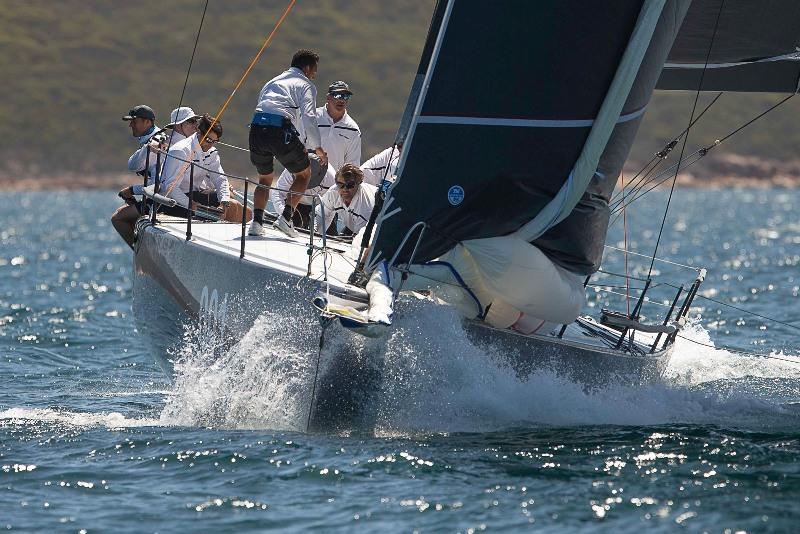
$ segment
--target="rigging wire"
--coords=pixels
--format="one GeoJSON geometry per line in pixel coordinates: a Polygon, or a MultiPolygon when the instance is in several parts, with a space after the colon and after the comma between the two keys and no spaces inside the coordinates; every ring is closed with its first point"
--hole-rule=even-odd
{"type": "Polygon", "coordinates": [[[629,183],[631,189],[630,193],[621,195],[621,199],[619,193],[612,196],[611,201],[612,205],[618,205],[624,201],[626,197],[634,193],[641,186],[646,185],[645,179],[664,161],[677,143],[705,114],[717,101],[724,94],[720,91],[687,127],[668,143],[658,152],[633,176],[629,183]],[[650,165],[654,166],[645,173],[644,172],[650,165]]]}
{"type": "Polygon", "coordinates": [[[663,232],[677,180],[678,172],[684,153],[688,139],[692,121],[693,121],[704,79],[717,31],[721,14],[725,4],[725,0],[722,0],[716,19],[714,28],[709,45],[703,68],[698,85],[685,137],[684,136],[681,150],[678,161],[678,166],[674,175],[670,191],[653,253],[653,259],[650,265],[647,278],[649,279],[652,271],[654,262],[663,232]]]}
{"type": "MultiPolygon", "coordinates": [[[[734,135],[776,109],[785,103],[798,93],[793,93],[778,102],[737,128],[708,146],[699,149],[684,159],[682,167],[677,164],[669,167],[657,175],[653,177],[638,190],[635,197],[627,203],[629,205],[638,200],[662,184],[669,179],[668,173],[677,166],[679,171],[683,170],[698,162],[703,157],[712,149],[715,148],[734,135]],[[642,193],[645,186],[657,181],[657,183],[642,193]],[[667,177],[660,179],[663,176],[667,177]]],[[[619,218],[620,209],[618,201],[611,213],[617,216],[611,221],[610,225],[614,225],[619,218]]]]}
{"type": "MultiPolygon", "coordinates": [[[[795,325],[747,310],[715,299],[698,294],[696,297],[702,299],[710,301],[723,306],[731,308],[746,314],[770,321],[788,328],[800,331],[800,326],[795,325]]],[[[671,284],[665,284],[671,286],[671,284]]]]}
{"type": "Polygon", "coordinates": [[[792,93],[763,112],[727,135],[721,139],[716,141],[714,145],[707,147],[708,150],[720,144],[729,138],[745,128],[768,113],[775,109],[796,95],[798,93],[792,93]]]}
{"type": "Polygon", "coordinates": [[[284,21],[295,4],[297,0],[291,0],[280,18],[262,45],[262,47],[254,57],[248,66],[231,93],[226,100],[217,113],[212,123],[212,127],[221,117],[229,104],[238,90],[247,78],[264,51],[268,47],[277,31],[284,21]]]}
{"type": "MultiPolygon", "coordinates": [[[[183,101],[188,83],[188,81],[195,56],[207,9],[209,0],[206,0],[198,29],[196,34],[195,41],[186,74],[184,83],[179,100],[178,108],[182,107],[183,101]]],[[[179,181],[175,180],[173,184],[172,183],[164,196],[168,196],[179,181]]],[[[169,138],[169,142],[165,154],[172,145],[174,134],[174,128],[169,138]]],[[[158,212],[162,206],[153,202],[153,208],[154,212],[158,212]]],[[[157,171],[155,176],[160,177],[160,171],[157,171]]],[[[181,174],[185,171],[186,165],[184,165],[181,174]]]]}
{"type": "MultiPolygon", "coordinates": [[[[625,277],[626,291],[626,310],[629,317],[630,315],[630,285],[628,277],[629,272],[628,255],[628,249],[627,216],[626,206],[623,201],[622,209],[623,223],[623,229],[624,243],[623,248],[625,277]]],[[[623,194],[624,193],[625,185],[624,173],[621,173],[622,187],[623,194]]]]}
{"type": "Polygon", "coordinates": [[[230,144],[220,141],[219,140],[216,144],[228,147],[249,153],[250,151],[249,149],[230,144]]]}
{"type": "MultiPolygon", "coordinates": [[[[284,21],[295,4],[297,0],[290,0],[289,4],[264,42],[261,48],[252,60],[241,77],[231,93],[213,118],[210,127],[206,132],[199,140],[200,143],[204,142],[208,133],[221,118],[236,93],[252,70],[264,51],[270,44],[273,37],[284,21]]],[[[179,181],[175,180],[170,186],[164,196],[168,196],[179,181]]],[[[178,174],[181,175],[189,164],[185,164],[178,174]]]]}
{"type": "MultiPolygon", "coordinates": [[[[660,263],[664,263],[677,266],[683,268],[690,269],[694,271],[699,272],[700,268],[675,262],[673,261],[657,258],[654,259],[660,263]]],[[[650,259],[655,257],[650,255],[629,251],[628,250],[628,254],[642,257],[650,259]]],[[[618,251],[624,252],[624,250],[610,245],[605,245],[604,248],[606,248],[618,251]]],[[[600,270],[597,272],[603,272],[609,274],[617,274],[606,271],[600,270]]],[[[644,281],[647,279],[639,278],[638,280],[644,281]]],[[[621,274],[616,276],[622,276],[621,274]]]]}
{"type": "MultiPolygon", "coordinates": [[[[178,108],[182,107],[184,97],[193,63],[200,37],[209,2],[209,0],[206,0],[202,14],[199,26],[197,31],[193,48],[186,74],[185,80],[183,86],[179,100],[178,108]]],[[[169,139],[167,150],[172,146],[175,130],[173,129],[169,139]]]]}

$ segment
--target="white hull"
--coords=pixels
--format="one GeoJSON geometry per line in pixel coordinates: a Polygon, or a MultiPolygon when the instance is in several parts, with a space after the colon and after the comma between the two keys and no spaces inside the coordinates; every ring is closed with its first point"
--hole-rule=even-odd
{"type": "MultiPolygon", "coordinates": [[[[168,326],[175,321],[176,308],[153,292],[155,287],[161,288],[190,316],[211,322],[236,340],[249,330],[256,318],[265,311],[275,312],[317,325],[318,312],[310,302],[316,296],[326,292],[330,299],[366,304],[365,290],[346,284],[355,262],[349,255],[350,244],[328,242],[327,272],[323,266],[323,255],[316,257],[308,269],[308,235],[292,240],[271,229],[266,237],[247,237],[245,259],[240,259],[241,227],[233,224],[215,223],[193,223],[191,240],[185,240],[186,221],[165,219],[156,226],[142,219],[139,223],[135,259],[134,305],[139,326],[162,350],[166,344],[175,342],[180,330],[168,326]]],[[[498,330],[478,321],[465,321],[465,333],[475,345],[491,347],[508,359],[521,376],[545,367],[593,389],[609,382],[644,383],[659,380],[669,358],[669,349],[652,354],[634,355],[626,351],[614,349],[608,340],[619,333],[598,325],[589,325],[606,333],[606,338],[587,335],[585,327],[573,322],[561,338],[551,335],[523,335],[507,330],[498,330]]],[[[380,376],[356,376],[361,372],[344,353],[333,358],[337,363],[327,366],[329,378],[322,377],[320,386],[324,393],[325,382],[338,385],[331,398],[351,398],[361,396],[365,381],[374,380],[380,376]]],[[[315,357],[322,328],[318,327],[298,342],[307,344],[308,355],[315,357]]],[[[403,314],[402,299],[396,312],[403,314]]]]}

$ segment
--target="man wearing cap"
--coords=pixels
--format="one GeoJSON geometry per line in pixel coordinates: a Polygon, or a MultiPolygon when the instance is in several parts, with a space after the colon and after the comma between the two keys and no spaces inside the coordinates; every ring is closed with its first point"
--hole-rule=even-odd
{"type": "Polygon", "coordinates": [[[275,157],[295,177],[290,190],[299,195],[290,195],[282,213],[276,220],[275,227],[291,237],[298,236],[291,222],[294,210],[310,179],[311,169],[306,146],[315,152],[323,164],[327,165],[327,154],[323,149],[316,117],[316,88],[311,81],[315,78],[318,69],[319,55],[310,50],[301,49],[294,54],[290,68],[265,84],[259,94],[257,106],[250,126],[249,143],[251,161],[256,167],[261,185],[254,193],[254,217],[249,230],[249,235],[264,235],[263,216],[267,201],[268,192],[274,177],[273,166],[275,157]],[[298,130],[304,131],[306,140],[304,144],[298,130]]]}
{"type": "MultiPolygon", "coordinates": [[[[160,131],[155,124],[155,112],[147,105],[136,105],[121,119],[128,122],[133,137],[137,138],[140,146],[130,157],[128,161],[128,169],[145,177],[148,185],[154,182],[156,171],[157,156],[154,152],[150,154],[150,160],[148,165],[147,159],[148,145],[152,152],[151,139],[160,131]]],[[[127,203],[116,210],[111,219],[113,226],[129,246],[133,247],[135,223],[141,214],[141,204],[135,200],[134,195],[142,195],[143,183],[136,183],[120,191],[119,196],[127,203]]],[[[154,145],[158,147],[158,142],[153,140],[154,145]]]]}
{"type": "Polygon", "coordinates": [[[357,166],[361,164],[361,133],[358,125],[347,112],[348,101],[354,95],[345,81],[335,81],[329,86],[325,105],[316,109],[316,114],[321,136],[322,147],[327,152],[330,164],[338,171],[346,162],[357,166]]]}
{"type": "Polygon", "coordinates": [[[364,175],[359,167],[349,163],[342,166],[336,174],[334,187],[330,188],[321,198],[320,203],[315,210],[315,231],[320,233],[327,230],[336,215],[344,226],[346,235],[356,234],[367,225],[371,213],[373,209],[377,188],[373,185],[362,183],[364,175]]]}

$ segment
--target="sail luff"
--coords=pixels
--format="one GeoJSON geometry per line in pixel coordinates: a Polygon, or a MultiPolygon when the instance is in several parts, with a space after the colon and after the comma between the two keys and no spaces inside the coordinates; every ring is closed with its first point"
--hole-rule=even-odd
{"type": "MultiPolygon", "coordinates": [[[[403,142],[404,147],[397,165],[396,179],[389,189],[389,201],[384,203],[377,220],[376,240],[381,227],[381,223],[390,216],[396,213],[396,209],[389,210],[392,204],[391,189],[399,183],[402,177],[402,173],[414,136],[414,132],[418,123],[420,114],[441,47],[441,45],[455,0],[439,0],[447,3],[437,32],[435,41],[419,92],[410,121],[407,133],[402,130],[403,126],[401,122],[401,129],[398,135],[398,141],[403,142]]],[[[372,251],[368,267],[372,268],[381,258],[372,251]]],[[[436,23],[438,8],[432,22],[432,28],[436,23]]],[[[415,87],[419,78],[419,72],[414,83],[415,87]]],[[[412,86],[412,97],[415,88],[412,86]]],[[[427,51],[423,52],[423,60],[427,51]]]]}
{"type": "Polygon", "coordinates": [[[397,168],[397,177],[394,186],[402,179],[402,172],[407,156],[411,149],[416,128],[419,121],[420,114],[430,83],[431,78],[436,65],[444,36],[453,6],[455,0],[445,0],[447,4],[439,29],[428,67],[425,72],[425,76],[417,102],[412,116],[408,134],[408,139],[400,158],[397,168]]]}
{"type": "Polygon", "coordinates": [[[516,236],[529,242],[537,238],[550,228],[565,218],[577,204],[595,172],[602,153],[621,114],[661,15],[666,0],[646,0],[625,52],[581,153],[569,177],[556,196],[530,221],[515,232],[516,236]]]}
{"type": "Polygon", "coordinates": [[[426,79],[435,47],[436,44],[439,40],[439,30],[442,24],[447,7],[448,0],[437,0],[418,68],[414,78],[407,102],[401,121],[395,141],[398,143],[403,143],[408,133],[411,126],[411,122],[420,99],[423,84],[426,79]]]}

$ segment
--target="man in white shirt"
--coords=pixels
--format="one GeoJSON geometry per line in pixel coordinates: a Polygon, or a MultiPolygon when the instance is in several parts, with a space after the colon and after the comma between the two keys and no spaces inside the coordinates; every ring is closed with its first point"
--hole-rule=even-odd
{"type": "MultiPolygon", "coordinates": [[[[311,159],[312,177],[304,193],[295,207],[292,222],[294,226],[310,228],[312,203],[311,195],[321,195],[334,185],[335,172],[347,162],[359,166],[361,155],[361,133],[358,125],[347,112],[347,104],[353,93],[349,88],[348,84],[342,81],[335,81],[328,88],[326,105],[316,108],[316,115],[323,149],[328,155],[328,171],[322,170],[321,180],[314,184],[315,168],[315,159],[311,159]]],[[[294,182],[294,176],[284,169],[275,187],[270,190],[269,198],[279,217],[285,206],[289,191],[294,182]]]]}
{"type": "Polygon", "coordinates": [[[188,217],[188,210],[197,208],[198,204],[222,208],[221,219],[233,222],[241,222],[241,206],[237,201],[230,198],[230,187],[221,165],[219,154],[213,145],[220,140],[223,131],[221,123],[206,114],[202,116],[197,126],[197,132],[186,138],[175,143],[170,147],[163,167],[160,191],[162,195],[175,199],[178,204],[173,208],[162,206],[161,211],[167,214],[184,217],[188,217]],[[190,161],[194,162],[193,183],[190,191],[190,161]]]}
{"type": "MultiPolygon", "coordinates": [[[[137,138],[140,147],[128,159],[128,169],[142,176],[148,185],[154,182],[157,158],[155,150],[159,145],[158,141],[151,140],[160,130],[155,124],[155,112],[147,105],[137,105],[130,109],[127,115],[123,116],[122,120],[127,121],[133,137],[137,138]],[[148,146],[151,150],[148,165],[147,158],[148,146]]],[[[141,195],[144,186],[141,182],[132,185],[121,190],[118,194],[126,203],[115,211],[111,218],[112,225],[129,246],[133,249],[135,222],[140,217],[143,208],[141,203],[136,201],[134,194],[141,195]]]]}
{"type": "Polygon", "coordinates": [[[295,177],[290,190],[299,195],[290,195],[282,213],[275,222],[276,227],[291,237],[298,236],[291,222],[294,210],[310,179],[311,171],[306,145],[316,153],[323,164],[327,164],[327,153],[323,150],[316,115],[316,88],[311,81],[315,78],[318,68],[319,56],[315,52],[302,49],[294,54],[290,69],[266,83],[259,94],[259,99],[250,127],[249,144],[251,161],[256,167],[261,185],[254,193],[254,217],[249,230],[249,235],[263,235],[263,213],[266,206],[268,192],[274,177],[273,166],[275,157],[295,177]],[[304,131],[306,140],[304,144],[298,130],[304,131]]]}
{"type": "Polygon", "coordinates": [[[394,182],[396,178],[397,166],[401,155],[402,143],[399,143],[382,151],[363,163],[360,167],[364,174],[364,182],[373,185],[379,186],[385,177],[387,181],[394,182]]]}
{"type": "Polygon", "coordinates": [[[361,133],[358,125],[347,112],[347,105],[353,94],[348,85],[343,81],[335,81],[329,86],[325,105],[316,109],[316,115],[321,137],[322,146],[328,155],[329,162],[337,172],[346,162],[358,166],[361,162],[361,133]]]}
{"type": "Polygon", "coordinates": [[[351,164],[345,164],[336,174],[334,187],[330,188],[321,199],[321,206],[316,207],[315,218],[315,231],[319,233],[326,232],[336,214],[344,227],[344,235],[354,235],[367,225],[374,205],[377,188],[372,185],[363,183],[363,173],[359,167],[351,164]],[[324,218],[322,207],[324,205],[324,218]]]}

